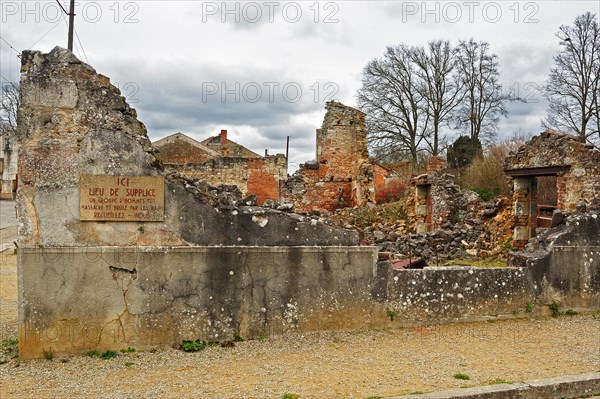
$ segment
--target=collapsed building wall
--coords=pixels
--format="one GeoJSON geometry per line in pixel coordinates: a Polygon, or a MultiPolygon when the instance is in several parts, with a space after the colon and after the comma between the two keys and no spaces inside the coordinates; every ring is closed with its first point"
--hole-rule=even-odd
{"type": "Polygon", "coordinates": [[[214,158],[198,164],[194,163],[189,163],[181,165],[168,163],[164,165],[167,172],[179,172],[187,176],[203,180],[212,185],[227,184],[237,186],[245,196],[255,195],[257,204],[262,205],[268,200],[281,201],[280,191],[287,178],[287,161],[285,155],[279,154],[278,155],[255,158],[223,157],[214,158]]]}
{"type": "Polygon", "coordinates": [[[600,203],[600,151],[595,150],[591,145],[582,142],[577,137],[548,129],[521,146],[516,153],[509,155],[505,162],[505,173],[513,179],[514,204],[515,210],[513,247],[523,248],[529,239],[537,234],[538,228],[549,228],[554,208],[570,212],[575,210],[580,203],[598,207],[600,203]],[[555,182],[553,195],[543,197],[553,198],[557,203],[547,204],[539,203],[539,178],[553,176],[555,182]]]}
{"type": "Polygon", "coordinates": [[[369,189],[372,184],[372,173],[369,169],[368,153],[366,143],[366,131],[363,113],[355,109],[334,101],[326,103],[326,114],[321,128],[317,129],[316,140],[316,163],[302,164],[287,186],[286,201],[294,204],[297,212],[307,212],[315,210],[333,211],[340,208],[365,205],[369,197],[369,189]]]}
{"type": "MultiPolygon", "coordinates": [[[[93,349],[102,350],[144,338],[140,331],[168,330],[152,343],[140,344],[139,348],[161,345],[173,345],[186,338],[231,339],[236,331],[251,337],[259,328],[274,333],[293,328],[308,330],[338,313],[347,317],[361,288],[354,285],[373,273],[374,248],[354,247],[358,242],[358,232],[327,224],[322,220],[254,206],[244,206],[227,192],[217,193],[203,181],[165,172],[147,136],[146,129],[109,79],[77,59],[70,51],[57,47],[47,54],[35,51],[22,52],[21,101],[18,118],[19,168],[21,183],[17,195],[19,247],[18,252],[20,351],[22,357],[42,357],[44,352],[77,353],[93,349]],[[307,291],[311,298],[324,298],[321,302],[303,300],[307,291]]],[[[362,312],[355,315],[357,320],[365,320],[362,312]]]]}
{"type": "MultiPolygon", "coordinates": [[[[19,350],[21,358],[42,357],[46,353],[60,354],[134,347],[141,349],[178,345],[183,340],[230,340],[237,334],[246,337],[295,331],[363,328],[484,318],[509,317],[535,296],[535,287],[541,282],[525,268],[396,271],[386,262],[376,264],[376,248],[355,246],[360,238],[355,230],[340,228],[322,219],[240,204],[237,194],[178,173],[166,174],[147,138],[145,128],[111,82],[62,48],[56,48],[49,53],[23,51],[21,89],[22,103],[19,113],[19,171],[24,178],[17,195],[18,218],[19,350]],[[388,316],[389,310],[399,312],[393,325],[388,316]]],[[[597,298],[600,288],[593,284],[589,298],[597,298]]],[[[595,261],[587,269],[598,268],[595,261]]]]}
{"type": "Polygon", "coordinates": [[[159,140],[152,144],[159,152],[158,157],[162,162],[167,172],[178,172],[190,177],[204,180],[210,184],[216,186],[222,184],[237,186],[245,196],[256,195],[256,204],[263,205],[267,200],[280,201],[282,188],[287,178],[287,158],[283,154],[260,156],[227,138],[227,130],[221,130],[220,135],[199,142],[181,133],[177,133],[159,140]]]}
{"type": "Polygon", "coordinates": [[[417,233],[428,232],[440,229],[447,224],[454,224],[464,220],[477,218],[478,211],[482,208],[482,202],[477,194],[469,190],[462,190],[455,182],[455,176],[443,172],[446,163],[438,157],[432,157],[428,162],[426,174],[417,176],[411,181],[415,188],[416,216],[416,223],[415,228],[417,233]]]}
{"type": "Polygon", "coordinates": [[[6,133],[0,135],[0,199],[14,199],[14,195],[16,191],[18,183],[17,168],[17,159],[18,145],[10,135],[6,133]]]}
{"type": "Polygon", "coordinates": [[[402,195],[407,184],[407,179],[398,177],[382,166],[373,164],[369,161],[366,137],[365,115],[361,111],[334,101],[326,103],[326,112],[322,126],[316,133],[316,161],[301,164],[299,170],[287,180],[284,201],[294,204],[296,212],[308,213],[312,211],[324,211],[331,212],[343,208],[364,206],[368,203],[385,202],[396,200],[402,195]]]}
{"type": "Polygon", "coordinates": [[[539,282],[534,287],[535,295],[545,304],[556,303],[564,308],[576,308],[581,307],[600,308],[600,208],[582,213],[565,214],[559,211],[562,221],[554,227],[547,229],[529,242],[523,251],[511,253],[508,264],[515,267],[526,267],[532,275],[534,281],[539,282]]]}

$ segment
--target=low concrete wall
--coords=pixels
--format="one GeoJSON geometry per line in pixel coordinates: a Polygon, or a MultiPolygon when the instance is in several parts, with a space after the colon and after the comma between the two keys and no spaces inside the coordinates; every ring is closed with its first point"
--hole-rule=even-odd
{"type": "Polygon", "coordinates": [[[508,268],[436,267],[422,269],[397,271],[392,269],[388,262],[379,262],[375,295],[378,300],[386,302],[389,309],[395,313],[395,319],[404,325],[478,320],[489,317],[512,316],[513,312],[525,309],[525,304],[535,302],[532,280],[528,268],[508,268]]]}
{"type": "Polygon", "coordinates": [[[289,331],[311,331],[425,325],[512,317],[525,314],[526,303],[534,304],[534,314],[550,314],[548,305],[556,299],[562,311],[571,308],[582,311],[598,309],[600,265],[592,263],[500,268],[445,267],[397,271],[391,268],[389,262],[375,262],[377,250],[373,247],[95,247],[19,248],[20,357],[42,357],[45,352],[78,354],[90,350],[116,349],[131,346],[141,349],[176,345],[182,340],[231,340],[237,333],[246,338],[285,333],[289,331]]]}
{"type": "Polygon", "coordinates": [[[600,372],[592,372],[583,374],[564,376],[539,380],[535,380],[510,384],[503,384],[463,389],[459,389],[440,392],[414,395],[408,395],[388,399],[509,399],[560,399],[587,398],[591,395],[600,395],[600,372]]]}
{"type": "Polygon", "coordinates": [[[88,350],[118,349],[129,345],[141,349],[176,344],[183,340],[231,340],[237,332],[244,337],[257,337],[260,333],[275,334],[291,330],[353,329],[375,325],[385,320],[385,312],[371,298],[369,283],[373,278],[376,249],[371,247],[62,247],[58,248],[19,248],[19,286],[20,356],[24,358],[41,357],[45,352],[64,353],[82,353],[88,350]]]}

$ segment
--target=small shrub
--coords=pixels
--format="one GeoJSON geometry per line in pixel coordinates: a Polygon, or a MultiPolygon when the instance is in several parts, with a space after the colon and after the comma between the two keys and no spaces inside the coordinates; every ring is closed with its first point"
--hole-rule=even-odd
{"type": "Polygon", "coordinates": [[[265,332],[261,332],[258,337],[258,340],[262,341],[267,339],[268,338],[268,334],[265,332]]]}
{"type": "Polygon", "coordinates": [[[43,349],[44,358],[47,360],[52,361],[54,358],[54,353],[52,349],[51,348],[47,350],[45,349],[43,349]]]}
{"type": "Polygon", "coordinates": [[[132,362],[127,362],[124,364],[126,367],[130,367],[134,365],[136,363],[132,362]]]}
{"type": "Polygon", "coordinates": [[[243,342],[244,340],[244,339],[240,334],[240,332],[236,330],[234,333],[234,341],[237,342],[243,342]]]}
{"type": "Polygon", "coordinates": [[[116,357],[117,353],[115,351],[109,350],[107,350],[101,354],[100,356],[103,360],[107,360],[116,357]]]}
{"type": "Polygon", "coordinates": [[[0,359],[0,365],[6,364],[8,361],[4,359],[0,359]]]}
{"type": "Polygon", "coordinates": [[[142,225],[138,227],[138,231],[143,234],[145,231],[145,229],[143,225],[142,225]]]}
{"type": "Polygon", "coordinates": [[[18,358],[18,340],[16,339],[5,339],[1,341],[0,342],[0,354],[3,354],[8,357],[18,358]]]}
{"type": "Polygon", "coordinates": [[[85,355],[89,357],[99,357],[100,355],[100,353],[98,351],[94,350],[90,351],[85,352],[85,355]]]}
{"type": "Polygon", "coordinates": [[[527,313],[531,313],[533,310],[533,305],[531,303],[527,303],[525,309],[525,310],[527,313]]]}
{"type": "Polygon", "coordinates": [[[393,322],[396,315],[396,312],[393,310],[388,308],[387,310],[386,308],[386,314],[391,319],[389,320],[393,322]]]}
{"type": "Polygon", "coordinates": [[[129,346],[127,348],[119,350],[121,351],[119,352],[126,353],[131,353],[136,351],[135,348],[133,348],[129,346]]]}
{"type": "Polygon", "coordinates": [[[502,244],[502,248],[504,253],[514,250],[512,243],[513,237],[508,237],[502,244]]]}
{"type": "Polygon", "coordinates": [[[5,339],[0,342],[0,347],[4,348],[7,347],[14,346],[18,345],[18,340],[16,339],[5,339]]]}
{"type": "Polygon", "coordinates": [[[181,349],[186,352],[196,352],[204,349],[206,345],[203,341],[197,340],[191,341],[187,340],[183,340],[180,344],[180,349],[181,349]]]}
{"type": "Polygon", "coordinates": [[[564,314],[569,316],[573,316],[578,314],[578,312],[571,309],[567,309],[564,313],[564,314]]]}
{"type": "Polygon", "coordinates": [[[559,306],[558,305],[556,302],[552,302],[552,304],[548,305],[551,311],[551,316],[554,318],[556,318],[560,316],[559,306]]]}
{"type": "Polygon", "coordinates": [[[466,374],[462,373],[457,373],[452,376],[456,379],[465,380],[470,380],[470,376],[466,374]]]}
{"type": "Polygon", "coordinates": [[[300,395],[292,393],[285,393],[282,395],[282,399],[296,399],[300,398],[300,395]]]}
{"type": "Polygon", "coordinates": [[[494,194],[490,191],[486,189],[482,188],[474,188],[473,191],[478,194],[479,197],[484,201],[489,201],[494,198],[494,194]]]}

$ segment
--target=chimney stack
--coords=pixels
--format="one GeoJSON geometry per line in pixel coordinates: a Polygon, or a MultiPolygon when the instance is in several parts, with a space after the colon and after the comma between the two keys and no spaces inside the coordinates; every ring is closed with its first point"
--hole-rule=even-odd
{"type": "Polygon", "coordinates": [[[223,147],[227,145],[227,130],[222,129],[220,133],[220,138],[222,148],[223,147]]]}

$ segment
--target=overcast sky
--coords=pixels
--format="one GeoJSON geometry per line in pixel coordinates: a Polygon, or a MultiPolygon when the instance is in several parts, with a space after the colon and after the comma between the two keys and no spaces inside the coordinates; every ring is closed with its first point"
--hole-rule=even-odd
{"type": "MultiPolygon", "coordinates": [[[[360,85],[362,69],[371,59],[382,56],[387,45],[399,44],[424,45],[435,39],[450,40],[454,45],[462,38],[490,42],[491,51],[499,56],[501,80],[505,89],[526,98],[527,102],[510,104],[509,115],[500,125],[500,136],[511,136],[513,132],[538,133],[546,105],[539,91],[546,78],[559,45],[555,35],[560,25],[570,25],[578,14],[589,11],[600,15],[600,1],[346,1],[259,1],[253,2],[191,1],[95,1],[79,0],[76,4],[76,55],[119,86],[146,126],[152,141],[179,131],[199,139],[217,134],[220,129],[228,129],[230,138],[259,153],[268,148],[270,153],[284,152],[286,135],[291,137],[290,162],[291,166],[315,158],[315,130],[322,124],[325,100],[335,99],[351,106],[356,106],[356,92],[360,85]]],[[[1,81],[18,81],[20,63],[16,54],[26,48],[49,52],[56,45],[67,47],[67,26],[56,1],[13,1],[1,0],[1,81]]]]}

